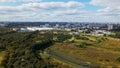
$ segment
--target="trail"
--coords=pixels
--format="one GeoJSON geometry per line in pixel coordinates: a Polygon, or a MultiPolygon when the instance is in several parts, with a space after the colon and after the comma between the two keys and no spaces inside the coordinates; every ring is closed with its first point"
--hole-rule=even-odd
{"type": "Polygon", "coordinates": [[[45,51],[44,50],[44,54],[45,54],[52,57],[53,58],[54,58],[68,64],[75,68],[91,68],[89,66],[85,66],[78,64],[77,64],[73,62],[71,62],[71,61],[59,56],[51,54],[45,51]]]}

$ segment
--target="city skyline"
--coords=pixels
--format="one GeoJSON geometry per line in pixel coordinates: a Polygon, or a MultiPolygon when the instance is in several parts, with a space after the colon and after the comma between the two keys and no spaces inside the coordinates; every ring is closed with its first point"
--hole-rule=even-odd
{"type": "Polygon", "coordinates": [[[117,23],[120,22],[120,0],[1,0],[0,3],[0,21],[31,21],[35,22],[33,21],[54,22],[103,22],[113,22],[117,23]]]}

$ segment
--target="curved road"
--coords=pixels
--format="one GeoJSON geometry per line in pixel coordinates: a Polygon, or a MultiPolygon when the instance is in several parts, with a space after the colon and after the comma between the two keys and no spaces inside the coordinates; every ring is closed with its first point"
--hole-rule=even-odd
{"type": "Polygon", "coordinates": [[[68,60],[63,58],[49,53],[45,51],[44,50],[44,54],[45,54],[59,60],[72,66],[72,67],[79,68],[91,68],[88,66],[83,66],[72,62],[68,60]]]}

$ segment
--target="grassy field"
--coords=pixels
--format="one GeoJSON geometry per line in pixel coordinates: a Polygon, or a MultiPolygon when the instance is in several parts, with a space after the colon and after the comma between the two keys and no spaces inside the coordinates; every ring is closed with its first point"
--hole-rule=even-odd
{"type": "Polygon", "coordinates": [[[74,68],[74,67],[67,64],[55,58],[53,58],[47,54],[41,53],[38,54],[40,55],[43,60],[44,58],[44,61],[49,61],[45,59],[49,59],[50,63],[54,64],[56,67],[53,68],[74,68]]]}
{"type": "Polygon", "coordinates": [[[4,52],[6,51],[2,51],[1,53],[0,51],[0,64],[3,59],[6,53],[4,52]]]}
{"type": "MultiPolygon", "coordinates": [[[[0,65],[1,63],[4,59],[6,52],[5,51],[1,51],[0,54],[0,65]]],[[[5,68],[1,66],[0,66],[0,68],[5,68]]]]}
{"type": "Polygon", "coordinates": [[[110,68],[114,67],[116,68],[120,68],[120,64],[119,66],[120,62],[120,40],[118,39],[113,38],[109,37],[105,37],[99,36],[101,37],[87,36],[83,36],[89,38],[89,40],[75,39],[74,38],[74,43],[63,43],[55,44],[55,45],[50,47],[46,50],[49,50],[47,51],[54,55],[56,55],[64,58],[70,61],[71,62],[75,62],[73,63],[79,64],[85,66],[89,66],[94,68],[98,67],[96,68],[110,68]]]}

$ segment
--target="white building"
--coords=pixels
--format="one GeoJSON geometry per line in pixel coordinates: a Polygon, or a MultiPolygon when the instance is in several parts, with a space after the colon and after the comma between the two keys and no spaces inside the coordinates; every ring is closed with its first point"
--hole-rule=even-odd
{"type": "Polygon", "coordinates": [[[37,31],[46,30],[54,30],[54,28],[42,27],[44,28],[38,27],[25,27],[27,28],[22,28],[19,30],[24,31],[36,31],[39,30],[37,31]]]}
{"type": "Polygon", "coordinates": [[[97,36],[103,36],[104,34],[109,35],[113,34],[112,33],[108,31],[104,30],[96,30],[96,31],[92,33],[92,35],[97,36]]]}

